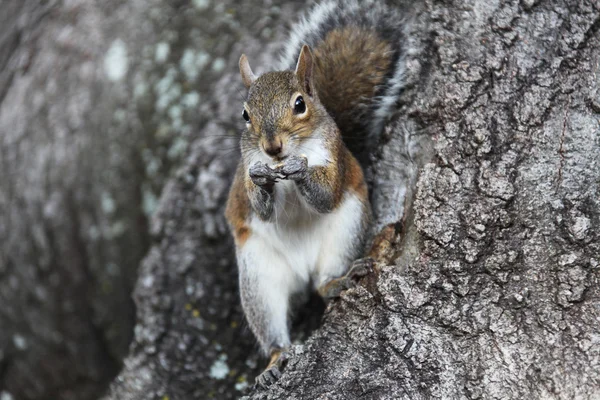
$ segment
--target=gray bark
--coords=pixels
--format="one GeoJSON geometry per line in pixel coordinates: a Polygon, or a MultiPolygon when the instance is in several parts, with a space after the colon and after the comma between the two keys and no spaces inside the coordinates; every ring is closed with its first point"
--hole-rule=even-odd
{"type": "MultiPolygon", "coordinates": [[[[9,4],[0,22],[0,161],[4,179],[0,180],[0,387],[18,398],[94,398],[116,370],[127,345],[133,310],[127,298],[138,261],[149,247],[135,286],[137,321],[129,354],[107,397],[114,400],[236,398],[247,391],[266,360],[260,359],[239,307],[233,249],[222,213],[237,157],[236,147],[243,90],[236,70],[238,55],[245,51],[258,73],[270,69],[288,24],[305,5],[266,1],[240,5],[230,0],[204,10],[205,1],[107,1],[95,6],[82,1],[9,4]],[[163,191],[149,225],[144,214],[154,212],[153,197],[163,191]],[[120,76],[123,48],[129,60],[125,75],[120,76]]],[[[376,219],[372,254],[378,262],[376,271],[328,307],[318,330],[295,347],[281,380],[269,390],[247,393],[250,399],[591,398],[600,397],[600,305],[599,301],[600,145],[598,74],[600,12],[596,3],[560,1],[502,1],[494,2],[425,2],[412,6],[406,90],[367,171],[376,219]]]]}
{"type": "MultiPolygon", "coordinates": [[[[492,3],[451,4],[427,2],[415,20],[416,35],[426,41],[411,67],[410,75],[419,75],[407,93],[400,119],[411,122],[418,133],[432,138],[434,157],[420,169],[413,209],[415,219],[407,218],[405,237],[394,247],[400,257],[381,261],[376,274],[343,296],[326,315],[321,329],[296,350],[280,382],[269,391],[252,394],[251,399],[459,399],[463,398],[504,399],[594,399],[600,397],[600,345],[597,334],[600,327],[599,288],[600,148],[598,114],[599,5],[582,2],[502,2],[492,3]]],[[[400,155],[392,153],[374,168],[376,177],[400,155]]],[[[390,139],[400,136],[406,124],[391,124],[390,139]]]]}
{"type": "MultiPolygon", "coordinates": [[[[241,39],[248,36],[246,52],[256,61],[263,50],[273,58],[269,43],[278,43],[278,20],[289,21],[292,10],[301,4],[280,6],[272,2],[238,5],[234,2],[175,1],[118,1],[55,0],[46,2],[32,1],[2,1],[0,17],[0,164],[3,177],[0,181],[0,392],[1,399],[97,399],[117,373],[133,335],[135,309],[131,296],[139,263],[152,244],[148,216],[154,212],[165,181],[190,151],[190,144],[198,131],[229,136],[197,141],[211,147],[227,169],[236,146],[232,121],[238,121],[241,87],[232,74],[242,48],[241,39]],[[236,86],[216,82],[226,71],[236,86]],[[210,93],[223,93],[222,98],[235,99],[235,103],[226,103],[210,93]]],[[[226,174],[211,170],[201,176],[206,187],[225,185],[226,174]]],[[[203,229],[224,239],[223,228],[207,217],[203,229]]],[[[223,304],[237,304],[233,287],[224,286],[223,304]]],[[[208,202],[214,201],[211,194],[206,192],[208,202]]],[[[190,208],[196,222],[197,214],[190,208]]]]}
{"type": "MultiPolygon", "coordinates": [[[[52,398],[77,399],[95,398],[115,374],[128,347],[135,315],[130,295],[135,279],[136,266],[150,245],[146,219],[140,206],[140,185],[145,180],[140,155],[134,152],[142,139],[139,129],[128,137],[136,113],[126,110],[124,90],[105,77],[103,58],[119,19],[109,9],[79,1],[64,3],[60,1],[5,1],[0,14],[0,191],[0,346],[0,388],[3,398],[30,399],[52,398]],[[126,119],[118,119],[117,108],[126,119]]],[[[111,2],[117,13],[120,2],[111,2]]]]}
{"type": "MultiPolygon", "coordinates": [[[[598,282],[599,157],[598,96],[598,8],[591,3],[505,2],[454,4],[423,2],[412,19],[407,88],[368,174],[377,217],[373,255],[378,259],[377,271],[328,307],[319,330],[295,349],[281,380],[269,390],[249,393],[250,399],[547,398],[594,398],[599,395],[598,282]]],[[[221,213],[233,161],[227,165],[199,140],[179,179],[170,181],[153,224],[163,235],[145,260],[136,293],[140,316],[135,343],[123,373],[112,388],[112,399],[236,397],[235,381],[251,381],[256,370],[244,366],[244,359],[256,360],[248,341],[236,340],[240,327],[224,328],[223,320],[241,322],[234,291],[235,275],[225,238],[221,213]],[[184,308],[188,302],[200,311],[200,323],[184,308]],[[208,183],[203,176],[214,169],[222,176],[208,183]],[[220,328],[212,335],[204,328],[211,323],[220,328]]],[[[237,104],[234,95],[224,103],[237,104]]],[[[209,131],[222,132],[216,123],[209,131]]]]}

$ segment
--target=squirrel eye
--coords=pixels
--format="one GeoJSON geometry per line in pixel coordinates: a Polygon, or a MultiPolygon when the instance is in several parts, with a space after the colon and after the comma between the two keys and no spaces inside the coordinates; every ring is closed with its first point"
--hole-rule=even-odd
{"type": "Polygon", "coordinates": [[[295,101],[294,108],[294,113],[297,114],[303,114],[306,110],[306,105],[304,101],[302,96],[298,96],[295,101]]]}
{"type": "Polygon", "coordinates": [[[250,122],[250,118],[246,110],[247,109],[244,109],[242,115],[244,119],[246,122],[250,122]]]}

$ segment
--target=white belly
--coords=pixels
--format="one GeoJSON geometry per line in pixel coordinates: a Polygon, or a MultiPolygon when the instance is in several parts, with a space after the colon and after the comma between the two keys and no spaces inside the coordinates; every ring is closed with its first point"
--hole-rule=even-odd
{"type": "Polygon", "coordinates": [[[277,184],[275,210],[273,222],[265,222],[254,216],[250,224],[253,236],[257,235],[265,245],[264,254],[266,258],[270,252],[275,252],[287,263],[281,268],[289,268],[302,281],[307,283],[311,277],[318,281],[320,276],[339,276],[345,271],[355,252],[347,247],[354,246],[354,240],[362,227],[363,205],[356,195],[349,193],[345,194],[340,205],[332,213],[320,214],[311,209],[299,193],[294,182],[282,181],[277,184]]]}

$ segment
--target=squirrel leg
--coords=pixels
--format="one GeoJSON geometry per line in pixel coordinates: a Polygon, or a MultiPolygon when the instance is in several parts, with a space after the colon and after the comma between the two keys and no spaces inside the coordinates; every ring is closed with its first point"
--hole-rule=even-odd
{"type": "Polygon", "coordinates": [[[341,277],[332,279],[320,285],[317,289],[318,293],[323,299],[328,300],[339,297],[341,292],[354,286],[356,281],[360,278],[366,276],[373,269],[374,261],[371,257],[366,257],[354,261],[349,271],[341,277]]]}
{"type": "Polygon", "coordinates": [[[330,219],[323,229],[326,230],[321,234],[324,239],[320,248],[315,271],[312,276],[314,288],[325,300],[337,297],[344,290],[354,286],[355,280],[365,275],[371,270],[373,263],[372,258],[358,259],[363,253],[365,242],[366,230],[368,226],[369,214],[368,205],[364,204],[357,195],[347,194],[343,201],[328,217],[330,219]]]}
{"type": "Polygon", "coordinates": [[[257,383],[263,386],[271,384],[279,377],[282,364],[277,362],[279,356],[273,358],[274,355],[280,354],[289,348],[290,342],[288,324],[288,316],[290,296],[300,283],[295,277],[294,273],[276,250],[272,248],[266,240],[257,236],[251,236],[242,247],[237,249],[240,291],[242,304],[248,323],[259,343],[263,354],[272,356],[271,362],[263,374],[259,376],[257,383]]]}

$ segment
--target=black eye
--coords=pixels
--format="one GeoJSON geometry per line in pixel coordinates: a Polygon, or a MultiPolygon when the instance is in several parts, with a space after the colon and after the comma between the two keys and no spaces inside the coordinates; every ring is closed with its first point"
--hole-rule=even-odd
{"type": "Polygon", "coordinates": [[[248,114],[246,110],[247,109],[244,109],[242,115],[244,119],[246,122],[250,122],[250,119],[248,114]]]}
{"type": "Polygon", "coordinates": [[[294,108],[294,113],[297,114],[303,114],[306,110],[306,106],[302,96],[298,96],[295,101],[294,108]]]}

